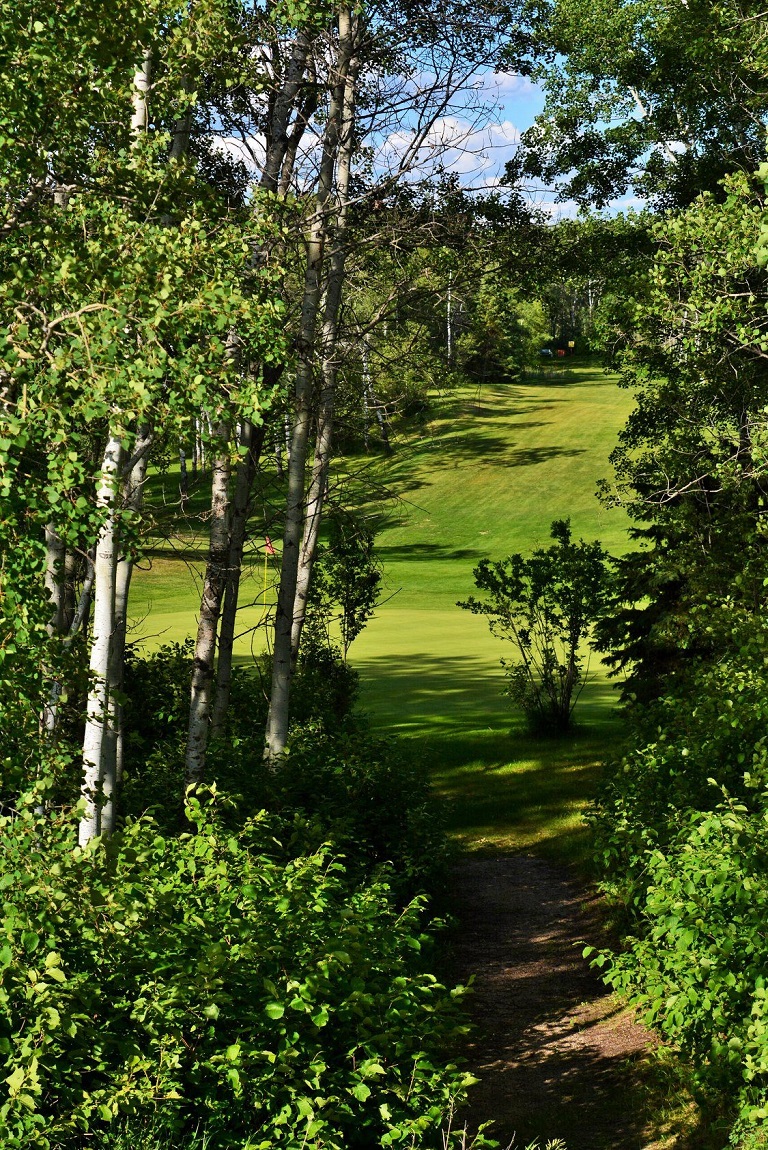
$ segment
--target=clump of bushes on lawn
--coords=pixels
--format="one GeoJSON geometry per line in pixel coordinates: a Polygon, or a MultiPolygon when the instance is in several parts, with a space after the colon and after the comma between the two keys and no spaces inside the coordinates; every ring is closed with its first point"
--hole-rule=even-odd
{"type": "MultiPolygon", "coordinates": [[[[235,669],[227,729],[208,752],[207,776],[232,800],[223,816],[234,830],[254,810],[267,809],[287,819],[300,819],[304,843],[311,832],[315,846],[330,840],[345,855],[347,868],[361,874],[384,862],[392,864],[391,883],[404,901],[423,890],[434,894],[442,885],[449,856],[441,813],[432,795],[428,774],[398,740],[372,734],[364,717],[350,713],[357,691],[357,676],[335,650],[310,646],[296,677],[294,690],[297,718],[292,727],[289,753],[276,769],[267,770],[261,758],[266,702],[259,669],[235,669]]],[[[148,810],[171,833],[179,826],[178,797],[186,734],[186,699],[178,684],[188,683],[191,664],[189,645],[175,644],[130,660],[132,706],[125,712],[129,747],[123,791],[125,812],[137,818],[148,810]]]]}

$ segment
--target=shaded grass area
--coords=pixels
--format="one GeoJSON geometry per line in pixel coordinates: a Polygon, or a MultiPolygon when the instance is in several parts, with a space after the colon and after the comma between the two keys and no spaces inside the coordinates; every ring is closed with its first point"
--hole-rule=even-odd
{"type": "Polygon", "coordinates": [[[435,787],[446,802],[449,830],[463,849],[485,853],[520,851],[589,867],[590,845],[582,814],[594,795],[603,761],[620,739],[621,725],[614,708],[614,691],[602,675],[588,684],[577,708],[578,722],[571,734],[551,737],[530,736],[520,715],[514,713],[502,693],[504,678],[492,657],[433,654],[383,657],[356,664],[363,678],[363,704],[380,727],[412,739],[420,757],[429,764],[435,787]]]}
{"type": "MultiPolygon", "coordinates": [[[[359,492],[387,491],[391,499],[370,501],[366,510],[380,528],[376,550],[384,566],[385,601],[350,655],[362,678],[362,704],[379,727],[416,740],[449,804],[451,831],[468,850],[539,850],[556,857],[584,859],[586,839],[580,813],[594,792],[599,762],[620,732],[612,711],[612,693],[603,675],[588,689],[577,710],[579,728],[565,740],[532,740],[501,694],[504,682],[499,663],[505,648],[489,634],[485,623],[454,605],[474,590],[472,571],[477,562],[547,543],[552,519],[571,517],[575,535],[598,537],[614,553],[626,548],[626,519],[620,511],[607,511],[594,496],[598,481],[609,474],[608,457],[630,407],[630,399],[600,367],[582,362],[517,383],[460,388],[432,399],[428,416],[397,429],[393,458],[355,456],[337,461],[336,489],[345,482],[359,492]]],[[[133,637],[153,647],[195,633],[205,547],[204,524],[199,521],[177,539],[163,538],[162,524],[178,495],[178,477],[173,470],[152,478],[148,495],[158,518],[158,530],[135,578],[132,593],[133,637]]],[[[244,662],[266,646],[266,621],[274,600],[276,568],[270,563],[266,581],[258,553],[244,573],[235,655],[244,662]]],[[[257,545],[263,532],[280,535],[272,517],[279,498],[279,483],[267,472],[257,503],[262,509],[253,526],[257,545]]],[[[204,485],[193,491],[190,511],[205,512],[204,485]]]]}
{"type": "Polygon", "coordinates": [[[489,634],[485,621],[460,610],[455,602],[474,592],[472,570],[482,557],[496,559],[548,543],[551,521],[570,517],[576,536],[599,538],[613,554],[627,549],[626,519],[621,511],[607,510],[594,495],[599,481],[610,474],[609,456],[631,406],[630,398],[597,366],[585,363],[521,383],[459,389],[434,404],[431,418],[401,436],[386,481],[399,500],[381,516],[377,544],[391,601],[382,608],[353,648],[352,660],[362,676],[362,703],[378,725],[415,740],[432,769],[436,787],[448,802],[451,831],[462,846],[472,851],[530,851],[586,865],[590,846],[581,814],[593,796],[603,760],[620,739],[621,726],[613,708],[615,695],[600,665],[577,707],[577,727],[567,738],[533,739],[504,697],[500,657],[513,653],[489,634]]]}

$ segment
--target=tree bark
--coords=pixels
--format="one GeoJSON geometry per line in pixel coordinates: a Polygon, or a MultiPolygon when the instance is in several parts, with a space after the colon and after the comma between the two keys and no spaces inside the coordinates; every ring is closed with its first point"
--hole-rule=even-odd
{"type": "MultiPolygon", "coordinates": [[[[132,556],[122,552],[116,562],[115,586],[114,635],[111,654],[112,664],[110,676],[110,723],[114,727],[115,749],[114,757],[106,765],[106,770],[111,772],[104,785],[105,799],[101,814],[101,833],[108,835],[114,831],[117,793],[122,782],[124,759],[124,723],[123,706],[119,697],[123,689],[129,594],[134,563],[132,556]]],[[[128,464],[129,469],[124,482],[122,496],[123,509],[133,516],[139,516],[142,507],[152,436],[148,428],[142,428],[137,436],[133,457],[128,464]]]]}
{"type": "Polygon", "coordinates": [[[284,752],[287,741],[292,670],[291,640],[299,561],[304,519],[304,481],[311,417],[311,403],[317,322],[320,305],[322,264],[338,151],[345,90],[354,48],[354,23],[349,8],[343,7],[339,13],[339,41],[336,68],[336,81],[331,97],[325,129],[314,211],[310,221],[307,248],[307,259],[298,348],[298,361],[294,397],[294,413],[288,473],[288,487],[280,582],[275,616],[273,666],[269,713],[265,741],[265,760],[273,765],[284,752]]]}
{"type": "Polygon", "coordinates": [[[56,532],[55,524],[49,523],[45,530],[46,552],[46,562],[45,585],[48,592],[53,610],[52,616],[48,624],[48,632],[51,636],[63,633],[65,625],[65,600],[64,585],[65,545],[56,532]]]}
{"type": "Polygon", "coordinates": [[[209,552],[206,568],[196,641],[191,688],[189,721],[185,768],[187,784],[200,782],[203,776],[210,723],[218,622],[226,583],[229,558],[230,518],[230,446],[231,426],[225,418],[218,423],[214,435],[219,444],[212,465],[211,519],[209,552]]]}
{"type": "Polygon", "coordinates": [[[307,497],[305,518],[294,600],[291,639],[291,674],[295,672],[306,615],[312,572],[316,555],[331,457],[338,369],[338,326],[347,251],[348,209],[349,187],[354,140],[356,83],[359,63],[353,54],[345,81],[339,137],[336,188],[338,207],[325,299],[322,336],[322,385],[317,420],[317,433],[312,475],[307,497]]]}
{"type": "Polygon", "coordinates": [[[83,778],[81,793],[86,807],[79,823],[78,837],[81,847],[101,833],[101,801],[111,802],[110,780],[114,778],[115,732],[113,713],[110,709],[110,675],[113,668],[112,651],[115,626],[115,594],[117,518],[117,492],[122,456],[122,445],[115,432],[111,431],[104,454],[95,505],[105,513],[95,552],[94,565],[94,596],[89,690],[83,748],[83,778]]]}
{"type": "Polygon", "coordinates": [[[237,466],[232,504],[232,514],[227,569],[227,576],[221,618],[218,659],[216,670],[216,687],[211,720],[211,735],[217,734],[222,728],[228,707],[231,684],[233,648],[243,554],[245,544],[252,486],[257,470],[265,433],[265,428],[263,424],[255,428],[249,421],[245,421],[241,433],[241,445],[246,451],[237,466]]]}
{"type": "MultiPolygon", "coordinates": [[[[117,760],[117,693],[122,676],[122,657],[118,665],[115,657],[118,525],[117,512],[118,488],[122,464],[122,445],[115,431],[110,431],[102,466],[96,505],[106,513],[95,551],[94,566],[93,622],[90,664],[90,682],[83,747],[83,779],[81,794],[85,802],[85,811],[80,821],[78,836],[81,847],[101,833],[110,833],[113,827],[117,760]]],[[[134,75],[132,102],[131,132],[136,144],[145,133],[149,123],[148,97],[151,86],[152,53],[147,47],[141,65],[134,75]]]]}

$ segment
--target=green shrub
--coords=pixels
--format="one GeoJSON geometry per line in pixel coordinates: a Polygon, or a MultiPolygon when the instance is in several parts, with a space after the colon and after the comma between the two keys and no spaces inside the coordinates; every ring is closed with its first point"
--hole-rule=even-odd
{"type": "Polygon", "coordinates": [[[365,871],[389,861],[392,865],[391,882],[400,896],[407,898],[424,890],[433,894],[443,886],[450,855],[441,808],[432,792],[429,774],[403,743],[371,734],[363,720],[348,722],[333,734],[311,723],[293,732],[289,754],[268,781],[270,809],[300,813],[317,820],[324,835],[340,846],[348,860],[365,871]]]}
{"type": "Polygon", "coordinates": [[[735,1109],[732,1145],[758,1147],[768,1132],[768,885],[768,738],[768,628],[760,619],[743,619],[732,604],[707,605],[707,626],[721,653],[717,661],[693,660],[669,679],[667,696],[641,709],[634,719],[634,746],[611,770],[594,817],[606,888],[623,904],[629,933],[623,953],[597,957],[612,985],[631,996],[650,1022],[691,1059],[697,1081],[735,1109]]]}
{"type": "Polygon", "coordinates": [[[453,1065],[445,1065],[444,1048],[460,1028],[456,999],[421,966],[423,901],[396,908],[384,872],[363,883],[352,884],[341,860],[326,848],[303,854],[280,846],[275,819],[261,814],[232,835],[219,816],[220,802],[191,798],[186,809],[191,832],[170,838],[148,818],[130,823],[108,843],[73,850],[74,823],[61,814],[35,815],[30,807],[0,821],[0,871],[4,906],[0,939],[0,1053],[7,1093],[0,1107],[0,1142],[9,1148],[81,1147],[84,1136],[104,1134],[126,1118],[137,1127],[161,1124],[175,1147],[205,1133],[213,1147],[348,1149],[436,1143],[443,1116],[463,1093],[466,1079],[453,1065]]]}
{"type": "Polygon", "coordinates": [[[768,854],[765,831],[768,820],[768,791],[762,790],[750,806],[728,798],[711,812],[689,812],[684,825],[665,847],[645,854],[646,892],[642,907],[643,932],[628,939],[626,953],[598,958],[601,965],[608,959],[608,981],[642,1009],[647,1020],[692,1059],[699,1081],[739,1104],[742,1124],[762,1124],[768,1117],[765,1090],[768,1079],[768,975],[765,925],[768,914],[768,854]]]}
{"type": "MultiPolygon", "coordinates": [[[[447,863],[447,842],[437,802],[433,797],[427,771],[401,743],[372,735],[363,719],[348,715],[357,690],[357,675],[333,650],[311,647],[297,677],[296,704],[298,714],[291,731],[289,753],[276,770],[267,770],[261,757],[266,705],[259,670],[236,668],[232,685],[230,713],[223,737],[210,745],[206,776],[234,801],[222,815],[234,831],[250,813],[264,808],[300,822],[303,847],[311,824],[316,847],[329,840],[347,856],[348,866],[368,871],[386,861],[394,864],[391,879],[402,899],[424,890],[433,892],[441,885],[447,863]]],[[[126,714],[129,750],[123,792],[123,811],[137,818],[149,809],[170,834],[179,829],[190,658],[189,644],[176,644],[145,656],[132,655],[130,666],[132,703],[126,714]]]]}
{"type": "Polygon", "coordinates": [[[487,618],[491,633],[511,643],[516,649],[517,661],[501,660],[508,680],[507,693],[523,712],[536,733],[565,732],[570,726],[574,707],[586,679],[582,649],[605,606],[607,595],[607,555],[598,541],[573,543],[569,520],[552,522],[550,534],[555,543],[548,548],[537,548],[528,559],[518,552],[499,562],[482,559],[473,572],[476,586],[487,595],[483,601],[472,597],[456,605],[487,618]]]}

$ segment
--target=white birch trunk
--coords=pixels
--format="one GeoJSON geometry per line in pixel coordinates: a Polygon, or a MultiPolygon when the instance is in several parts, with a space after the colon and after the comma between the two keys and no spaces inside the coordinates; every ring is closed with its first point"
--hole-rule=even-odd
{"type": "Polygon", "coordinates": [[[131,130],[136,140],[148,129],[149,119],[148,98],[151,86],[151,74],[152,56],[151,51],[147,49],[140,67],[134,75],[134,89],[132,97],[133,112],[131,122],[131,130]]]}
{"type": "Polygon", "coordinates": [[[180,479],[179,485],[180,503],[182,512],[186,510],[189,498],[189,482],[186,461],[186,454],[183,446],[180,442],[179,449],[180,479]]]}
{"type": "Polygon", "coordinates": [[[339,13],[339,44],[336,69],[337,80],[332,93],[323,141],[323,153],[318,181],[315,210],[310,222],[294,399],[294,415],[288,469],[288,487],[280,582],[275,616],[273,666],[269,713],[265,739],[265,760],[273,765],[284,752],[287,742],[292,669],[291,640],[298,571],[304,519],[304,482],[311,417],[311,403],[317,320],[320,306],[323,253],[338,150],[345,89],[354,46],[353,25],[350,9],[344,6],[339,13]]]}
{"type": "Polygon", "coordinates": [[[231,684],[233,649],[243,554],[246,536],[251,490],[256,473],[265,430],[263,425],[257,428],[245,420],[241,432],[241,445],[246,449],[237,466],[232,503],[232,514],[225,590],[221,616],[218,658],[216,672],[216,688],[211,720],[211,735],[216,735],[222,728],[228,707],[231,684]]]}
{"type": "Polygon", "coordinates": [[[304,528],[295,589],[291,639],[291,670],[295,672],[307,609],[312,572],[316,555],[331,457],[338,369],[337,355],[338,339],[338,326],[346,259],[349,183],[354,142],[355,102],[358,62],[353,56],[345,83],[339,140],[336,185],[337,189],[338,209],[324,308],[322,339],[322,387],[318,412],[316,446],[311,480],[307,498],[304,528]]]}
{"type": "Polygon", "coordinates": [[[363,424],[363,434],[365,451],[368,452],[370,443],[370,431],[369,427],[370,413],[370,380],[369,357],[367,341],[364,336],[362,350],[363,372],[362,404],[363,424]]]}
{"type": "MultiPolygon", "coordinates": [[[[105,799],[101,814],[101,834],[109,835],[114,831],[117,794],[122,781],[124,757],[124,725],[123,706],[118,697],[123,688],[129,594],[134,563],[130,555],[120,553],[116,563],[114,629],[109,680],[109,729],[114,731],[114,754],[109,754],[105,761],[104,793],[105,799]]],[[[141,511],[152,437],[147,428],[141,430],[136,440],[133,462],[124,481],[122,500],[123,508],[133,516],[138,516],[141,511]]]]}
{"type": "MultiPolygon", "coordinates": [[[[95,551],[94,568],[93,620],[90,665],[90,681],[83,746],[83,779],[81,789],[85,810],[79,825],[78,837],[81,847],[100,834],[111,832],[113,821],[117,747],[116,702],[114,695],[115,659],[117,550],[118,542],[117,504],[119,479],[122,462],[122,445],[115,432],[110,431],[102,466],[96,501],[96,506],[106,513],[95,551]],[[103,826],[102,811],[108,812],[103,826]]],[[[151,51],[147,49],[140,67],[135,74],[132,101],[131,131],[136,143],[145,132],[149,122],[148,97],[151,85],[151,51]]]]}
{"type": "Polygon", "coordinates": [[[95,505],[105,513],[95,552],[94,567],[94,595],[89,690],[83,748],[83,778],[81,794],[86,806],[80,821],[78,837],[81,847],[101,833],[101,806],[103,785],[103,797],[108,803],[111,797],[105,777],[113,777],[115,738],[114,724],[110,716],[109,680],[115,621],[115,597],[117,514],[117,489],[122,457],[122,445],[116,433],[110,433],[102,464],[95,505]]]}

